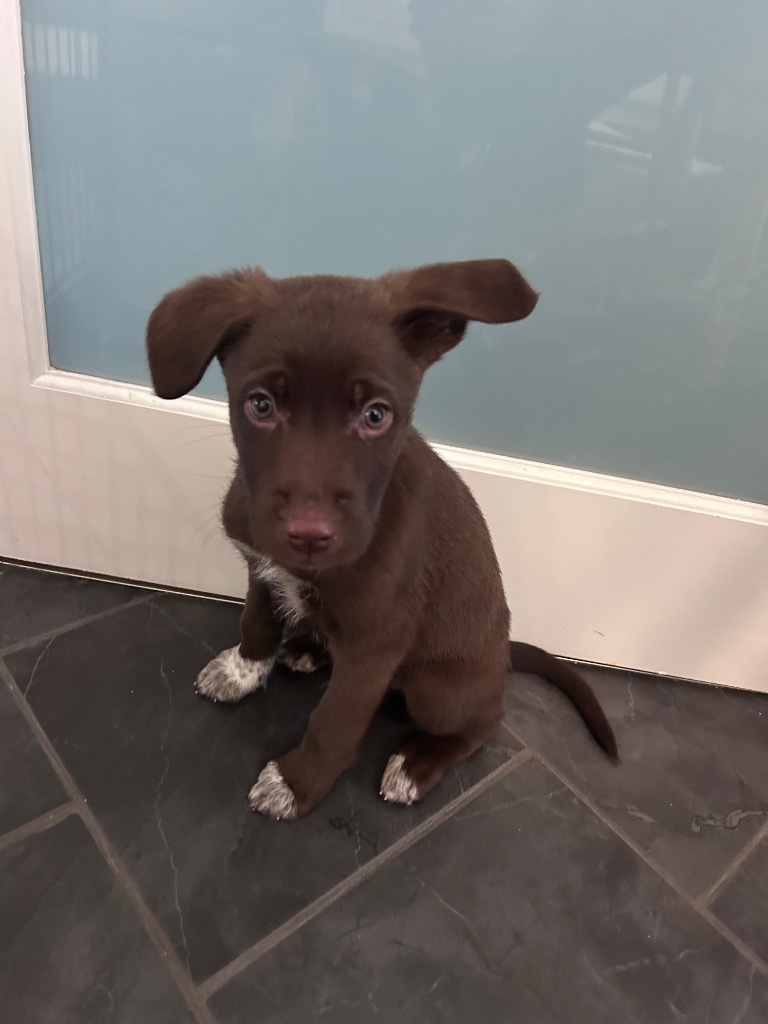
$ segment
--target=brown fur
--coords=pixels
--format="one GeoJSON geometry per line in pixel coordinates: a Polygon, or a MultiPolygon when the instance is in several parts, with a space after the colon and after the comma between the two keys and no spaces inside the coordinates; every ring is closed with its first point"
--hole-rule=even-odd
{"type": "MultiPolygon", "coordinates": [[[[614,736],[587,684],[574,671],[538,649],[508,642],[509,618],[499,570],[486,524],[469,490],[412,426],[412,414],[423,372],[461,339],[469,319],[498,324],[524,318],[534,309],[538,297],[515,267],[503,259],[438,265],[394,273],[375,280],[329,277],[271,279],[257,269],[198,279],[167,295],[152,313],[146,337],[154,388],[161,397],[176,398],[192,390],[215,355],[220,359],[228,389],[232,430],[239,459],[222,511],[226,534],[249,550],[252,570],[262,555],[306,584],[307,616],[291,631],[294,643],[312,635],[326,645],[333,665],[331,680],[299,746],[276,760],[279,772],[295,798],[295,813],[305,813],[327,793],[338,775],[352,762],[375,711],[390,686],[403,692],[410,717],[420,731],[401,751],[414,798],[424,797],[456,760],[469,756],[493,735],[503,716],[502,696],[512,653],[520,668],[544,675],[571,696],[603,748],[615,755],[614,736]],[[369,425],[371,402],[391,411],[391,424],[381,431],[369,425]]],[[[249,662],[267,662],[278,652],[284,631],[272,589],[252,571],[243,616],[240,655],[249,662]]],[[[207,692],[220,699],[232,699],[223,688],[207,692]]],[[[273,813],[256,799],[255,808],[273,813]]]]}

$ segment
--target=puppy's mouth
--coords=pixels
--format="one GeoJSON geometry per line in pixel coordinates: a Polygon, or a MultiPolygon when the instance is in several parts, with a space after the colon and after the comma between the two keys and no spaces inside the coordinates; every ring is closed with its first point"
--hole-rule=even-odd
{"type": "Polygon", "coordinates": [[[356,560],[363,551],[351,551],[343,543],[330,549],[313,552],[297,552],[281,544],[281,550],[271,557],[288,570],[297,573],[314,575],[319,572],[350,563],[356,560]]]}
{"type": "Polygon", "coordinates": [[[309,553],[302,555],[293,552],[287,553],[283,551],[277,561],[285,568],[294,572],[304,572],[312,574],[327,569],[332,568],[339,564],[339,557],[334,553],[319,553],[315,554],[309,553]]]}
{"type": "Polygon", "coordinates": [[[292,544],[287,536],[276,537],[270,554],[274,561],[289,571],[300,574],[314,575],[319,572],[351,564],[363,556],[368,547],[371,537],[366,531],[352,536],[341,536],[335,533],[320,545],[305,544],[301,545],[292,544]]]}

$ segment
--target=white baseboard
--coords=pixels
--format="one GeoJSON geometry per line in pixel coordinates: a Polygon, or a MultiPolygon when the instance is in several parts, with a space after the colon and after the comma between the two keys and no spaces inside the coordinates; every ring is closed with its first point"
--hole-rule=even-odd
{"type": "MultiPolygon", "coordinates": [[[[503,570],[515,635],[572,659],[768,692],[768,508],[756,504],[437,444],[438,452],[461,473],[475,494],[488,521],[503,570]]],[[[243,595],[243,568],[217,526],[218,505],[230,472],[232,449],[224,403],[188,397],[173,403],[161,402],[146,388],[48,370],[32,386],[52,422],[65,411],[81,420],[78,452],[60,451],[68,471],[47,474],[56,483],[42,499],[78,512],[55,530],[19,529],[24,517],[12,516],[16,530],[0,524],[0,551],[9,556],[164,585],[231,596],[243,595]],[[91,492],[85,509],[81,507],[83,487],[91,492]]],[[[34,429],[24,440],[26,466],[32,458],[57,465],[55,435],[34,429]]]]}
{"type": "Polygon", "coordinates": [[[768,509],[760,505],[617,478],[439,446],[442,455],[458,469],[473,490],[489,522],[504,575],[515,635],[577,660],[768,692],[768,509]]]}

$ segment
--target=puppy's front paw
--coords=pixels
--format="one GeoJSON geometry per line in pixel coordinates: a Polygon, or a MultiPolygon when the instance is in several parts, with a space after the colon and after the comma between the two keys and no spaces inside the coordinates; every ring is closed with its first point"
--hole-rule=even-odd
{"type": "Polygon", "coordinates": [[[238,646],[223,651],[205,666],[195,681],[195,691],[215,702],[237,702],[249,693],[265,684],[274,664],[274,659],[254,660],[247,659],[240,655],[238,646]]]}
{"type": "Polygon", "coordinates": [[[405,756],[401,753],[396,753],[390,757],[383,775],[380,790],[380,794],[385,801],[406,805],[410,805],[420,799],[418,787],[405,768],[405,756]]]}
{"type": "Polygon", "coordinates": [[[284,779],[279,767],[275,761],[270,761],[262,771],[249,793],[248,802],[251,809],[255,811],[277,820],[292,819],[296,818],[298,814],[298,806],[294,793],[284,779]]]}

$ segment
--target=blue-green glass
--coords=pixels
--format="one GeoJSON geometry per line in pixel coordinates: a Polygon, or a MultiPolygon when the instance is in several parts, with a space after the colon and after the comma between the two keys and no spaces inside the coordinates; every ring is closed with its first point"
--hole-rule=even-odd
{"type": "MultiPolygon", "coordinates": [[[[426,380],[418,421],[430,437],[471,447],[764,502],[768,502],[768,2],[757,0],[268,0],[22,0],[30,122],[51,360],[59,368],[146,383],[142,329],[161,293],[193,274],[256,262],[275,275],[318,272],[375,274],[395,266],[475,256],[506,256],[518,263],[543,296],[531,320],[509,327],[475,329],[426,380]]],[[[222,395],[221,376],[211,373],[201,393],[222,395]]]]}

